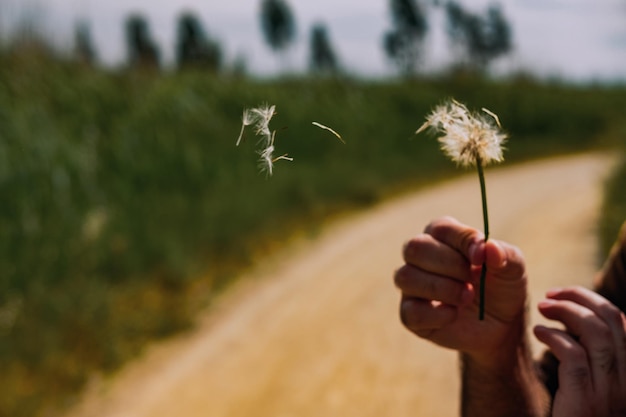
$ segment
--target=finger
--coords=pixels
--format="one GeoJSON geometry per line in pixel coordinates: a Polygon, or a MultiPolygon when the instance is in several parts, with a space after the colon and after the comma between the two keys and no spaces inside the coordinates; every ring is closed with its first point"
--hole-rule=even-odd
{"type": "Polygon", "coordinates": [[[438,241],[457,251],[473,265],[481,265],[485,260],[490,276],[510,281],[516,281],[524,276],[525,267],[521,250],[507,243],[489,239],[485,244],[484,236],[480,231],[465,225],[450,217],[443,217],[430,223],[425,229],[425,233],[430,235],[438,241]]]}
{"type": "Polygon", "coordinates": [[[593,395],[592,378],[585,349],[572,337],[563,331],[539,325],[534,327],[534,333],[538,340],[547,345],[550,350],[559,361],[558,374],[559,387],[553,409],[559,412],[561,416],[575,416],[588,415],[588,401],[593,395]]]}
{"type": "Polygon", "coordinates": [[[549,298],[557,300],[568,300],[583,306],[587,308],[597,315],[608,327],[611,333],[613,341],[615,357],[615,369],[619,382],[612,385],[613,392],[619,391],[623,392],[626,386],[626,318],[623,312],[605,298],[591,290],[578,286],[576,287],[560,288],[551,290],[546,294],[549,298]]]}
{"type": "Polygon", "coordinates": [[[469,262],[464,256],[443,242],[436,240],[433,236],[426,234],[420,234],[406,243],[403,249],[403,255],[405,262],[432,273],[450,277],[463,281],[469,281],[471,278],[469,262]]]}
{"type": "Polygon", "coordinates": [[[484,244],[484,260],[486,263],[490,279],[496,278],[505,282],[510,281],[518,282],[521,278],[525,276],[525,262],[521,251],[517,247],[501,241],[494,240],[490,240],[484,244]]]}
{"type": "Polygon", "coordinates": [[[600,404],[608,404],[611,384],[616,382],[616,358],[612,335],[608,326],[596,315],[590,309],[568,300],[558,300],[548,299],[539,303],[539,311],[547,318],[559,321],[565,325],[568,331],[579,338],[579,344],[586,350],[592,377],[595,394],[600,404]]]}
{"type": "Polygon", "coordinates": [[[559,367],[559,387],[575,391],[581,393],[586,391],[592,389],[592,380],[591,372],[589,368],[587,354],[584,348],[570,335],[562,330],[546,327],[538,324],[534,329],[534,333],[538,340],[547,345],[550,350],[560,362],[559,367]]]}
{"type": "Polygon", "coordinates": [[[460,281],[428,272],[407,264],[397,270],[394,276],[395,285],[402,291],[403,295],[413,297],[429,300],[436,300],[443,303],[457,306],[469,304],[473,301],[474,296],[474,292],[472,288],[466,284],[460,281]]]}
{"type": "Polygon", "coordinates": [[[400,305],[400,314],[401,320],[406,328],[420,337],[427,338],[434,332],[440,329],[455,320],[457,313],[456,308],[443,304],[417,298],[407,297],[403,296],[400,305]]]}
{"type": "Polygon", "coordinates": [[[424,233],[445,244],[460,253],[474,265],[478,265],[483,260],[476,260],[477,253],[484,241],[484,235],[476,229],[463,224],[451,217],[443,217],[433,221],[425,228],[424,233]]]}

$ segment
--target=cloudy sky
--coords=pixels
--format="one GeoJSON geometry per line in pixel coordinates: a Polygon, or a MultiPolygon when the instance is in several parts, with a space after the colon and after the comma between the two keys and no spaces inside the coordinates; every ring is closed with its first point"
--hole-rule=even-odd
{"type": "MultiPolygon", "coordinates": [[[[86,19],[91,23],[92,36],[101,60],[110,65],[120,64],[125,58],[123,23],[129,13],[140,12],[148,19],[152,33],[159,45],[165,61],[171,61],[174,46],[176,17],[183,11],[193,11],[199,16],[209,34],[222,44],[229,60],[243,56],[251,73],[270,76],[283,65],[262,41],[259,19],[260,0],[0,0],[0,30],[7,32],[13,22],[23,19],[25,13],[45,28],[47,34],[59,44],[70,44],[73,25],[77,19],[86,19]]],[[[515,49],[509,58],[498,63],[498,71],[529,70],[542,76],[559,76],[578,81],[603,80],[626,80],[626,0],[499,0],[500,4],[513,29],[515,49]]],[[[321,22],[327,26],[332,41],[343,65],[352,72],[364,76],[383,76],[393,71],[381,48],[382,35],[391,27],[387,0],[288,0],[296,19],[298,37],[289,59],[290,68],[297,70],[306,68],[308,36],[312,23],[321,22]]],[[[440,68],[450,62],[449,46],[444,32],[445,22],[440,10],[434,9],[429,12],[430,32],[427,42],[427,60],[429,68],[440,68]]],[[[460,0],[469,10],[482,11],[495,0],[460,0]]]]}

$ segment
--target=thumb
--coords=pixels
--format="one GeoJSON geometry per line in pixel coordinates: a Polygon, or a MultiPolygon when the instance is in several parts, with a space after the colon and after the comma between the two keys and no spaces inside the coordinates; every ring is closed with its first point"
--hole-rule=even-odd
{"type": "Polygon", "coordinates": [[[487,266],[487,271],[492,278],[500,279],[506,281],[518,280],[524,276],[525,272],[525,264],[523,256],[519,248],[508,243],[495,240],[488,240],[483,246],[483,258],[481,262],[485,262],[487,266]]]}
{"type": "MultiPolygon", "coordinates": [[[[485,313],[501,322],[510,323],[523,317],[527,300],[527,280],[523,256],[518,248],[505,242],[494,240],[488,240],[484,245],[483,258],[487,268],[487,273],[485,285],[485,313]]],[[[475,267],[476,279],[480,276],[480,268],[475,267]]]]}

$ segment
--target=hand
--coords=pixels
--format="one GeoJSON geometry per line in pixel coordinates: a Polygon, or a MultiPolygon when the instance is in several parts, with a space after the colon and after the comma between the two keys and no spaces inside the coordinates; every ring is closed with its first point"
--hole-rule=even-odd
{"type": "Polygon", "coordinates": [[[547,345],[560,362],[558,371],[559,385],[553,404],[553,417],[589,417],[626,416],[626,318],[620,310],[600,295],[581,287],[573,287],[548,291],[547,299],[539,303],[539,311],[547,318],[559,321],[565,326],[565,331],[536,325],[534,332],[538,339],[547,345]]]}
{"type": "Polygon", "coordinates": [[[527,279],[522,255],[518,249],[506,243],[490,240],[486,244],[482,233],[451,218],[445,217],[430,223],[423,233],[412,239],[404,246],[403,254],[405,265],[397,270],[394,277],[396,286],[402,291],[400,311],[403,324],[412,332],[441,346],[458,350],[467,354],[479,362],[492,363],[495,367],[501,355],[512,355],[524,336],[527,279]],[[477,291],[481,265],[485,259],[487,264],[485,321],[478,321],[478,300],[477,291]]]}

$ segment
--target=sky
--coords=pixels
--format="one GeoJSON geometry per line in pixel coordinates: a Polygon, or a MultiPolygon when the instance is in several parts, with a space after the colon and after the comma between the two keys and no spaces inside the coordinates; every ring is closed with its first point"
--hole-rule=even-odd
{"type": "MultiPolygon", "coordinates": [[[[123,62],[126,55],[123,28],[124,19],[131,13],[138,12],[145,16],[165,62],[171,64],[175,43],[176,18],[184,11],[196,12],[208,34],[222,44],[228,61],[243,58],[250,73],[263,76],[277,74],[286,67],[293,71],[305,70],[307,65],[308,40],[310,28],[317,22],[325,24],[336,52],[344,68],[350,72],[363,77],[383,77],[393,73],[394,68],[385,56],[382,47],[382,37],[391,27],[389,0],[287,0],[295,16],[297,31],[296,43],[285,59],[279,59],[263,41],[259,20],[260,0],[0,0],[0,31],[7,32],[13,24],[27,15],[44,29],[47,36],[59,45],[71,45],[74,24],[79,18],[91,24],[91,32],[100,60],[107,65],[115,66],[123,62]]],[[[626,81],[626,0],[498,0],[513,29],[514,50],[508,57],[498,60],[493,68],[495,73],[529,71],[541,77],[559,77],[574,81],[626,81]]],[[[428,16],[430,28],[426,43],[424,71],[433,71],[449,66],[452,58],[445,32],[445,19],[440,9],[431,9],[428,16]]],[[[481,12],[496,0],[458,0],[469,10],[481,12]]]]}

